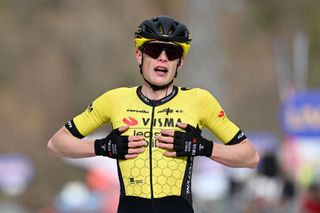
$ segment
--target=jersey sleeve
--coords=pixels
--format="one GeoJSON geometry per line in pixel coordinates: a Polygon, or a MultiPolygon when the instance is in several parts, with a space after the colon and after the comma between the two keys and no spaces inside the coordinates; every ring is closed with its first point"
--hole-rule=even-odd
{"type": "Polygon", "coordinates": [[[202,125],[206,127],[213,133],[225,144],[230,145],[235,144],[240,142],[246,138],[245,134],[240,130],[238,126],[234,124],[231,120],[228,119],[225,112],[219,103],[212,94],[207,91],[203,91],[199,97],[200,98],[199,102],[202,106],[203,110],[201,113],[201,117],[202,125]]]}
{"type": "Polygon", "coordinates": [[[85,111],[76,116],[71,120],[66,123],[65,126],[71,133],[73,135],[78,138],[82,138],[88,135],[103,125],[110,122],[110,117],[112,109],[112,101],[111,103],[112,98],[110,93],[106,91],[106,93],[94,100],[91,105],[88,106],[85,111]]]}

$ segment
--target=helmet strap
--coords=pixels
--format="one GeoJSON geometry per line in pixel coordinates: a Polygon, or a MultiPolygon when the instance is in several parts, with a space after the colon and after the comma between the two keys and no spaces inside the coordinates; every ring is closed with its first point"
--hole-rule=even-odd
{"type": "Polygon", "coordinates": [[[179,58],[179,60],[177,64],[176,70],[174,78],[176,78],[178,74],[178,68],[181,64],[181,58],[179,58]]]}

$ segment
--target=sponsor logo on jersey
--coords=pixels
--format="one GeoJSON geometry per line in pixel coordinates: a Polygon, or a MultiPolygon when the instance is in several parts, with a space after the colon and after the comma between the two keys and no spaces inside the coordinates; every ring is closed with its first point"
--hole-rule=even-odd
{"type": "MultiPolygon", "coordinates": [[[[175,127],[177,122],[180,122],[181,124],[181,119],[179,118],[176,119],[172,118],[154,118],[152,122],[151,120],[151,118],[142,118],[142,120],[143,126],[147,126],[146,127],[151,125],[151,121],[152,123],[152,126],[157,127],[175,127]]],[[[138,120],[130,116],[127,118],[123,118],[122,120],[126,125],[131,126],[135,126],[138,124],[138,120]]]]}
{"type": "Polygon", "coordinates": [[[187,172],[186,181],[186,189],[185,187],[186,192],[185,190],[186,195],[190,195],[191,193],[191,181],[192,173],[193,161],[193,157],[191,157],[191,159],[189,167],[187,169],[186,174],[187,172]]]}
{"type": "Polygon", "coordinates": [[[133,127],[133,135],[142,136],[144,137],[147,143],[145,146],[149,146],[155,147],[155,137],[160,134],[160,130],[158,129],[153,129],[152,135],[151,136],[150,127],[152,124],[153,128],[163,128],[161,127],[168,128],[172,128],[176,126],[177,122],[181,122],[181,118],[154,118],[153,120],[150,118],[142,118],[138,121],[137,119],[130,116],[122,119],[123,123],[124,123],[129,126],[133,127]]]}
{"type": "MultiPolygon", "coordinates": [[[[173,118],[154,118],[152,122],[154,122],[151,124],[155,127],[175,127],[176,123],[179,122],[181,123],[181,119],[179,118],[175,119],[173,118]]],[[[143,125],[146,126],[150,126],[151,122],[151,118],[142,118],[143,125]]]]}
{"type": "Polygon", "coordinates": [[[184,111],[180,109],[175,110],[168,107],[169,108],[162,109],[164,110],[160,110],[156,113],[166,113],[166,115],[169,115],[171,113],[175,113],[173,112],[177,113],[181,113],[184,111]]]}
{"type": "Polygon", "coordinates": [[[122,120],[126,125],[130,126],[134,126],[138,124],[138,121],[134,118],[129,116],[128,118],[123,118],[123,120],[122,120]]]}
{"type": "MultiPolygon", "coordinates": [[[[134,136],[144,136],[146,138],[150,138],[150,131],[144,131],[134,130],[133,133],[134,136]]],[[[153,137],[160,135],[160,132],[153,132],[153,137]]]]}
{"type": "Polygon", "coordinates": [[[174,112],[174,110],[168,107],[169,108],[166,108],[157,112],[158,113],[166,113],[166,115],[170,115],[169,114],[174,112]]]}
{"type": "Polygon", "coordinates": [[[146,143],[145,147],[148,147],[150,143],[150,136],[152,139],[151,140],[151,147],[156,147],[155,141],[155,137],[161,134],[159,131],[153,131],[153,133],[152,138],[151,136],[151,132],[150,131],[146,131],[134,130],[133,133],[134,136],[142,136],[144,137],[147,144],[146,143]]]}
{"type": "Polygon", "coordinates": [[[150,112],[146,110],[129,109],[127,109],[127,112],[142,113],[146,113],[146,114],[150,112]]]}
{"type": "Polygon", "coordinates": [[[129,177],[129,180],[130,184],[139,184],[143,183],[143,180],[138,179],[138,180],[132,177],[129,177]]]}

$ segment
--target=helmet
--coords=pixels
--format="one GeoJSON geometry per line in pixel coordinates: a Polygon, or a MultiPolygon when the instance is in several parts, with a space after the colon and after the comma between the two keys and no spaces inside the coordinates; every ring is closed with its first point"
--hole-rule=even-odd
{"type": "Polygon", "coordinates": [[[157,40],[169,42],[173,42],[181,47],[183,51],[183,57],[188,53],[190,46],[191,39],[191,35],[189,31],[185,25],[179,22],[168,16],[159,16],[159,17],[148,19],[142,22],[137,29],[135,33],[135,48],[139,49],[147,42],[157,40]]]}

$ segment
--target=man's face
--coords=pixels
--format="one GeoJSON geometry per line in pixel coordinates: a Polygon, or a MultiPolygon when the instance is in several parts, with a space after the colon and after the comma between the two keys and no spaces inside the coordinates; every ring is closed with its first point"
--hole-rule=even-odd
{"type": "Polygon", "coordinates": [[[155,42],[146,43],[142,49],[143,50],[136,50],[136,58],[138,63],[143,64],[142,70],[144,76],[149,82],[158,86],[166,85],[171,82],[175,75],[177,66],[180,59],[180,66],[183,64],[182,51],[180,47],[173,43],[169,42],[155,42]],[[142,62],[142,56],[143,58],[143,63],[142,62]]]}

